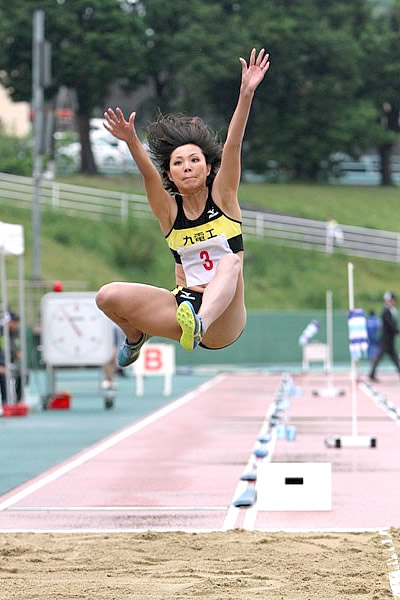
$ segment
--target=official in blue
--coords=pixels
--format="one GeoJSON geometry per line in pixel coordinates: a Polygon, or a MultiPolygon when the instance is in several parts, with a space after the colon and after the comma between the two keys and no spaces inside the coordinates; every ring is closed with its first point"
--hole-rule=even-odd
{"type": "Polygon", "coordinates": [[[368,345],[367,356],[368,360],[372,361],[375,359],[379,352],[380,326],[380,319],[375,313],[375,311],[371,310],[370,311],[367,318],[366,323],[368,338],[368,345]]]}
{"type": "Polygon", "coordinates": [[[381,316],[382,327],[378,353],[373,362],[369,377],[370,381],[378,382],[376,375],[376,371],[379,364],[385,355],[386,353],[395,366],[398,372],[400,373],[400,364],[395,345],[395,336],[399,334],[399,330],[397,318],[396,297],[392,292],[388,291],[384,295],[384,307],[381,316]]]}
{"type": "Polygon", "coordinates": [[[136,113],[132,112],[127,122],[120,108],[108,109],[104,116],[104,127],[117,138],[126,142],[143,178],[149,204],[160,225],[175,262],[176,287],[172,291],[138,283],[114,282],[101,287],[96,298],[99,308],[124,331],[126,338],[118,353],[118,362],[121,367],[129,366],[138,358],[141,347],[152,336],[159,336],[179,341],[183,348],[191,352],[199,345],[211,349],[222,348],[234,342],[244,329],[246,321],[243,273],[243,245],[238,191],[240,179],[242,143],[254,93],[270,67],[269,56],[263,49],[257,53],[253,48],[248,64],[244,58],[239,59],[242,67],[240,90],[236,107],[230,122],[225,142],[222,148],[215,135],[200,118],[177,115],[160,116],[148,129],[149,154],[140,142],[134,127],[136,113]]]}

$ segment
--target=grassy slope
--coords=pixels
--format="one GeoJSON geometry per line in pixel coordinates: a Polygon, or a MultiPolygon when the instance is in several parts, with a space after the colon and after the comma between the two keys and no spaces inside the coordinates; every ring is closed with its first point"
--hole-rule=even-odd
{"type": "MultiPolygon", "coordinates": [[[[111,280],[125,280],[146,282],[169,288],[173,287],[173,263],[157,224],[148,220],[120,225],[114,222],[94,221],[47,212],[42,219],[42,279],[81,280],[88,281],[92,290],[111,280]]],[[[347,285],[347,265],[349,258],[338,254],[330,256],[315,252],[272,245],[265,241],[246,240],[246,258],[245,265],[247,301],[249,309],[302,309],[323,308],[325,304],[325,293],[327,289],[333,290],[334,308],[348,308],[347,285]]],[[[388,189],[333,186],[279,185],[258,185],[248,184],[241,187],[240,196],[242,204],[261,207],[274,211],[324,220],[331,216],[343,223],[400,231],[399,189],[388,189]]],[[[380,309],[383,290],[397,289],[400,271],[399,265],[354,258],[356,303],[367,309],[380,309]]],[[[31,216],[29,211],[3,206],[1,220],[21,223],[25,226],[27,255],[26,262],[27,279],[31,275],[31,216]]],[[[75,178],[70,183],[122,189],[135,192],[142,191],[141,181],[136,178],[75,178]]],[[[8,278],[16,278],[16,265],[9,259],[8,278]]]]}
{"type": "Polygon", "coordinates": [[[241,203],[258,207],[262,207],[273,212],[290,214],[302,217],[325,220],[331,217],[345,224],[394,231],[400,231],[400,216],[399,203],[400,191],[398,187],[384,188],[369,186],[341,186],[303,185],[299,184],[289,185],[262,185],[246,184],[241,187],[241,203]]]}

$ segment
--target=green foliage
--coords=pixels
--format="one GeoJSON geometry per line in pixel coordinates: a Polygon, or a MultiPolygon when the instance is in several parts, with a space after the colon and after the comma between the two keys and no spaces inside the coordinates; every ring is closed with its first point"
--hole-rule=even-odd
{"type": "Polygon", "coordinates": [[[116,0],[92,0],[89,5],[85,0],[27,0],[23,3],[10,3],[0,0],[0,11],[2,23],[2,30],[6,45],[6,62],[3,66],[7,73],[3,74],[4,84],[13,86],[13,98],[17,100],[31,100],[31,80],[30,76],[32,37],[32,18],[34,10],[42,9],[45,13],[45,37],[52,44],[53,56],[53,84],[54,90],[63,85],[76,90],[80,102],[78,111],[88,114],[96,106],[102,103],[113,82],[120,78],[140,73],[141,46],[143,29],[142,22],[136,11],[126,12],[127,4],[116,0]]]}
{"type": "MultiPolygon", "coordinates": [[[[284,2],[278,0],[262,3],[252,0],[234,3],[214,0],[195,0],[187,4],[183,13],[178,4],[147,0],[144,4],[146,8],[146,21],[152,33],[148,43],[147,70],[157,92],[153,103],[146,103],[146,117],[151,116],[156,102],[163,111],[181,110],[202,115],[223,134],[238,94],[240,71],[237,59],[241,55],[247,57],[251,46],[266,47],[271,54],[271,69],[266,81],[257,91],[245,141],[244,167],[265,173],[269,160],[277,161],[280,166],[280,174],[300,180],[318,180],[327,175],[332,153],[339,151],[356,155],[373,146],[379,146],[382,139],[393,141],[380,118],[382,108],[365,89],[368,75],[376,71],[371,65],[375,52],[368,49],[381,41],[379,53],[382,58],[382,73],[391,73],[385,93],[398,98],[397,84],[400,69],[394,57],[399,55],[390,38],[397,39],[395,21],[380,34],[382,27],[373,10],[374,6],[369,0],[340,0],[330,3],[313,0],[284,2]]],[[[373,75],[374,90],[381,89],[379,78],[373,75]]],[[[394,115],[398,105],[393,103],[394,115]]]]}
{"type": "Polygon", "coordinates": [[[341,150],[355,155],[371,147],[379,148],[384,162],[383,145],[390,151],[399,134],[400,0],[386,3],[361,0],[326,2],[319,0],[237,0],[193,0],[184,3],[155,0],[128,1],[112,0],[29,0],[13,3],[0,0],[0,79],[16,100],[31,100],[32,13],[34,9],[45,9],[45,35],[52,45],[54,80],[50,95],[63,85],[76,91],[83,162],[89,169],[87,119],[95,112],[100,115],[107,106],[111,89],[135,92],[135,106],[125,99],[125,111],[138,110],[137,127],[142,131],[157,109],[201,114],[223,137],[236,101],[240,80],[239,56],[248,57],[251,46],[266,47],[271,54],[271,69],[255,97],[245,140],[244,167],[262,172],[266,170],[268,161],[274,160],[280,165],[279,178],[319,181],[325,176],[331,154],[341,150]]]}
{"type": "MultiPolygon", "coordinates": [[[[264,162],[267,158],[276,160],[297,179],[314,180],[318,178],[323,161],[327,161],[332,152],[349,150],[354,147],[356,131],[358,145],[365,146],[368,142],[354,120],[359,111],[357,95],[361,82],[359,67],[363,56],[358,33],[360,19],[366,10],[365,2],[349,2],[322,3],[316,0],[304,2],[282,3],[278,1],[266,5],[261,3],[251,14],[251,26],[259,38],[264,39],[271,50],[271,72],[268,76],[267,89],[262,89],[256,99],[257,114],[250,121],[248,138],[252,142],[246,150],[248,167],[260,170],[259,153],[263,152],[264,162]]],[[[364,131],[368,130],[365,117],[371,115],[364,110],[364,131]]]]}
{"type": "Polygon", "coordinates": [[[374,141],[380,152],[382,162],[383,182],[388,185],[393,184],[390,169],[390,154],[396,141],[400,130],[399,118],[400,102],[398,90],[398,84],[400,68],[400,0],[394,0],[389,7],[379,4],[374,11],[374,17],[367,25],[362,34],[362,43],[365,53],[366,59],[360,66],[363,77],[362,95],[372,103],[376,112],[374,141]]]}
{"type": "Polygon", "coordinates": [[[48,96],[54,96],[61,85],[76,91],[77,103],[77,121],[82,147],[82,170],[95,170],[89,143],[89,118],[97,108],[102,113],[105,109],[104,103],[114,84],[124,82],[129,78],[137,84],[141,79],[141,66],[143,55],[144,24],[134,5],[120,0],[93,0],[89,3],[84,0],[27,0],[23,2],[11,3],[0,0],[0,46],[4,44],[0,74],[0,81],[8,88],[14,100],[30,101],[32,94],[32,17],[35,10],[42,9],[45,14],[45,39],[51,43],[53,60],[52,85],[47,91],[48,96]]]}
{"type": "Polygon", "coordinates": [[[0,124],[0,171],[16,175],[31,176],[32,172],[32,151],[30,138],[27,137],[23,138],[6,134],[0,124]]]}

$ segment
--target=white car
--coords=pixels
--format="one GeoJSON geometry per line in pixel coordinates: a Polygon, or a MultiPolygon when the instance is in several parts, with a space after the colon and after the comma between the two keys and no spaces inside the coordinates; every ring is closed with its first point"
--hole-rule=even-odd
{"type": "MultiPolygon", "coordinates": [[[[116,139],[112,134],[107,131],[103,124],[105,119],[99,118],[92,118],[89,120],[90,128],[90,138],[92,142],[99,140],[104,141],[113,145],[117,144],[124,157],[125,163],[125,172],[139,173],[139,169],[133,159],[127,145],[124,141],[116,139]]],[[[147,143],[142,143],[146,150],[148,150],[147,143]]]]}
{"type": "MultiPolygon", "coordinates": [[[[103,119],[90,119],[90,131],[89,135],[93,154],[96,165],[99,171],[106,174],[115,173],[138,173],[139,171],[133,159],[125,142],[117,139],[103,127],[103,119]]],[[[79,169],[80,161],[81,146],[80,142],[73,142],[58,148],[56,161],[58,170],[66,172],[72,172],[79,169]]],[[[62,140],[62,134],[55,133],[55,137],[62,140]]]]}
{"type": "MultiPolygon", "coordinates": [[[[92,151],[97,168],[102,172],[120,171],[124,170],[124,166],[125,160],[119,149],[105,143],[92,144],[92,151]]],[[[81,149],[81,145],[78,141],[58,149],[58,155],[60,159],[69,159],[72,167],[78,168],[80,163],[81,149]]]]}
{"type": "MultiPolygon", "coordinates": [[[[125,163],[126,163],[125,155],[118,143],[110,143],[106,141],[98,139],[95,141],[91,141],[91,145],[94,158],[97,167],[100,172],[108,173],[117,172],[124,172],[126,169],[125,163]]],[[[81,146],[80,142],[74,142],[58,149],[57,154],[57,162],[61,167],[61,169],[72,170],[79,169],[81,153],[81,146]]]]}
{"type": "MultiPolygon", "coordinates": [[[[99,144],[103,144],[108,145],[114,148],[117,148],[121,156],[123,170],[126,172],[133,172],[138,173],[139,171],[132,157],[127,144],[123,141],[117,139],[102,126],[102,129],[90,129],[90,138],[93,152],[95,152],[95,147],[99,144]]],[[[94,121],[98,121],[98,119],[91,119],[90,122],[94,121]]],[[[100,168],[96,160],[97,167],[100,168]]]]}

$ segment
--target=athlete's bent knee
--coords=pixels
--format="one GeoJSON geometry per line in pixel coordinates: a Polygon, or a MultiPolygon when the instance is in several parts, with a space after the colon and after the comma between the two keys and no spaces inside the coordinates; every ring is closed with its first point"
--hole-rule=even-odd
{"type": "Polygon", "coordinates": [[[113,283],[109,283],[101,287],[97,293],[95,299],[97,306],[102,310],[109,308],[114,302],[117,295],[117,284],[113,283]]]}
{"type": "Polygon", "coordinates": [[[222,257],[219,262],[218,266],[220,270],[225,269],[229,270],[233,275],[238,275],[241,269],[241,260],[237,254],[231,253],[233,254],[228,254],[222,257]]]}

